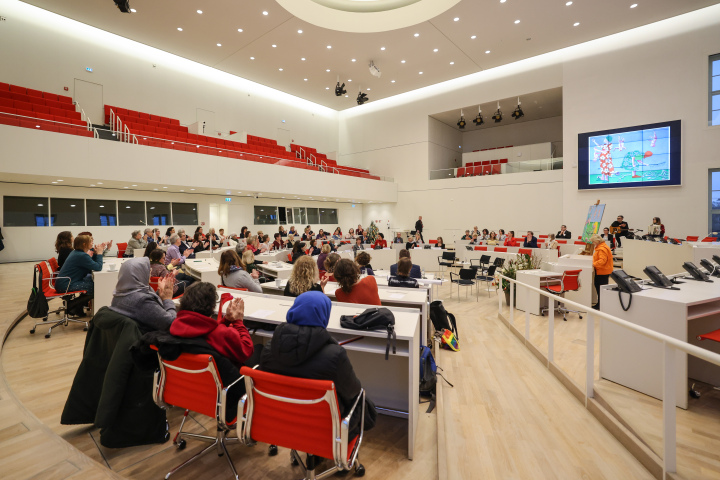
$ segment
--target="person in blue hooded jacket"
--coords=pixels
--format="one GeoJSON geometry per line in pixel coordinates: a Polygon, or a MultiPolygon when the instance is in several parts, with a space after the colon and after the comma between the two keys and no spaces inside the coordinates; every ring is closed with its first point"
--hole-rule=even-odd
{"type": "MultiPolygon", "coordinates": [[[[259,369],[268,372],[287,376],[310,379],[331,380],[335,385],[341,416],[345,417],[350,411],[361,389],[361,384],[355,373],[345,350],[330,335],[326,329],[330,318],[331,302],[323,292],[309,291],[298,296],[286,315],[286,323],[280,324],[274,332],[271,342],[264,348],[260,358],[259,369]]],[[[377,414],[374,403],[366,396],[366,402],[364,426],[365,430],[371,429],[375,424],[377,414]]],[[[356,408],[350,423],[350,439],[359,433],[361,405],[356,408]]]]}

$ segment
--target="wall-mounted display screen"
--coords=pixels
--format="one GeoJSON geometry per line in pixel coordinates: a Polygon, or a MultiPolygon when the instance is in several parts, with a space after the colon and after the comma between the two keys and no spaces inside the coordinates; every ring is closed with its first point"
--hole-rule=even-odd
{"type": "Polygon", "coordinates": [[[580,134],[578,138],[578,189],[624,188],[658,186],[681,186],[681,120],[668,122],[580,134]]]}

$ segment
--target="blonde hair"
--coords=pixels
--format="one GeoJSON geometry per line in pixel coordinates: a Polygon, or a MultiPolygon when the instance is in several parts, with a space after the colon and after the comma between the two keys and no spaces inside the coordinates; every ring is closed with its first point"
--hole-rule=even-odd
{"type": "Polygon", "coordinates": [[[321,253],[325,253],[328,254],[331,252],[331,248],[329,244],[324,244],[321,249],[321,253]]]}
{"type": "Polygon", "coordinates": [[[605,240],[599,235],[597,234],[595,234],[590,237],[590,242],[594,244],[597,243],[604,243],[605,240]]]}
{"type": "Polygon", "coordinates": [[[250,250],[245,250],[242,255],[242,260],[245,265],[246,266],[254,263],[255,261],[255,257],[252,251],[250,250]]]}
{"type": "Polygon", "coordinates": [[[298,258],[295,262],[292,272],[288,281],[290,292],[295,295],[299,295],[308,291],[312,288],[315,283],[319,282],[319,273],[316,261],[312,259],[312,257],[304,255],[298,258]]]}

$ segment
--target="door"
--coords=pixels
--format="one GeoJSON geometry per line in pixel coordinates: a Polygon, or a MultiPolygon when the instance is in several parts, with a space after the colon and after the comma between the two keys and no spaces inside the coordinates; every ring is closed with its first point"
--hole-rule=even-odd
{"type": "Polygon", "coordinates": [[[196,116],[198,124],[198,133],[208,136],[216,136],[216,132],[214,124],[214,112],[198,108],[196,110],[196,116]]]}
{"type": "Polygon", "coordinates": [[[277,141],[278,145],[285,147],[289,150],[290,145],[292,140],[291,137],[291,131],[287,129],[279,128],[277,130],[277,141]]]}
{"type": "Polygon", "coordinates": [[[104,112],[103,87],[101,84],[93,83],[78,79],[74,79],[74,100],[78,105],[78,112],[81,108],[93,124],[98,125],[102,125],[105,123],[104,112]]]}

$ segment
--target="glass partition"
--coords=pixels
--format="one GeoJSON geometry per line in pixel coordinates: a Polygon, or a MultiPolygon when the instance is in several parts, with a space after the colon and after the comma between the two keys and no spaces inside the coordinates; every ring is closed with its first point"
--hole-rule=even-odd
{"type": "Polygon", "coordinates": [[[470,165],[462,167],[436,170],[431,170],[429,173],[430,180],[446,179],[451,178],[468,177],[533,172],[551,170],[559,170],[563,169],[563,157],[554,158],[520,161],[519,162],[497,163],[485,165],[470,165]]]}

